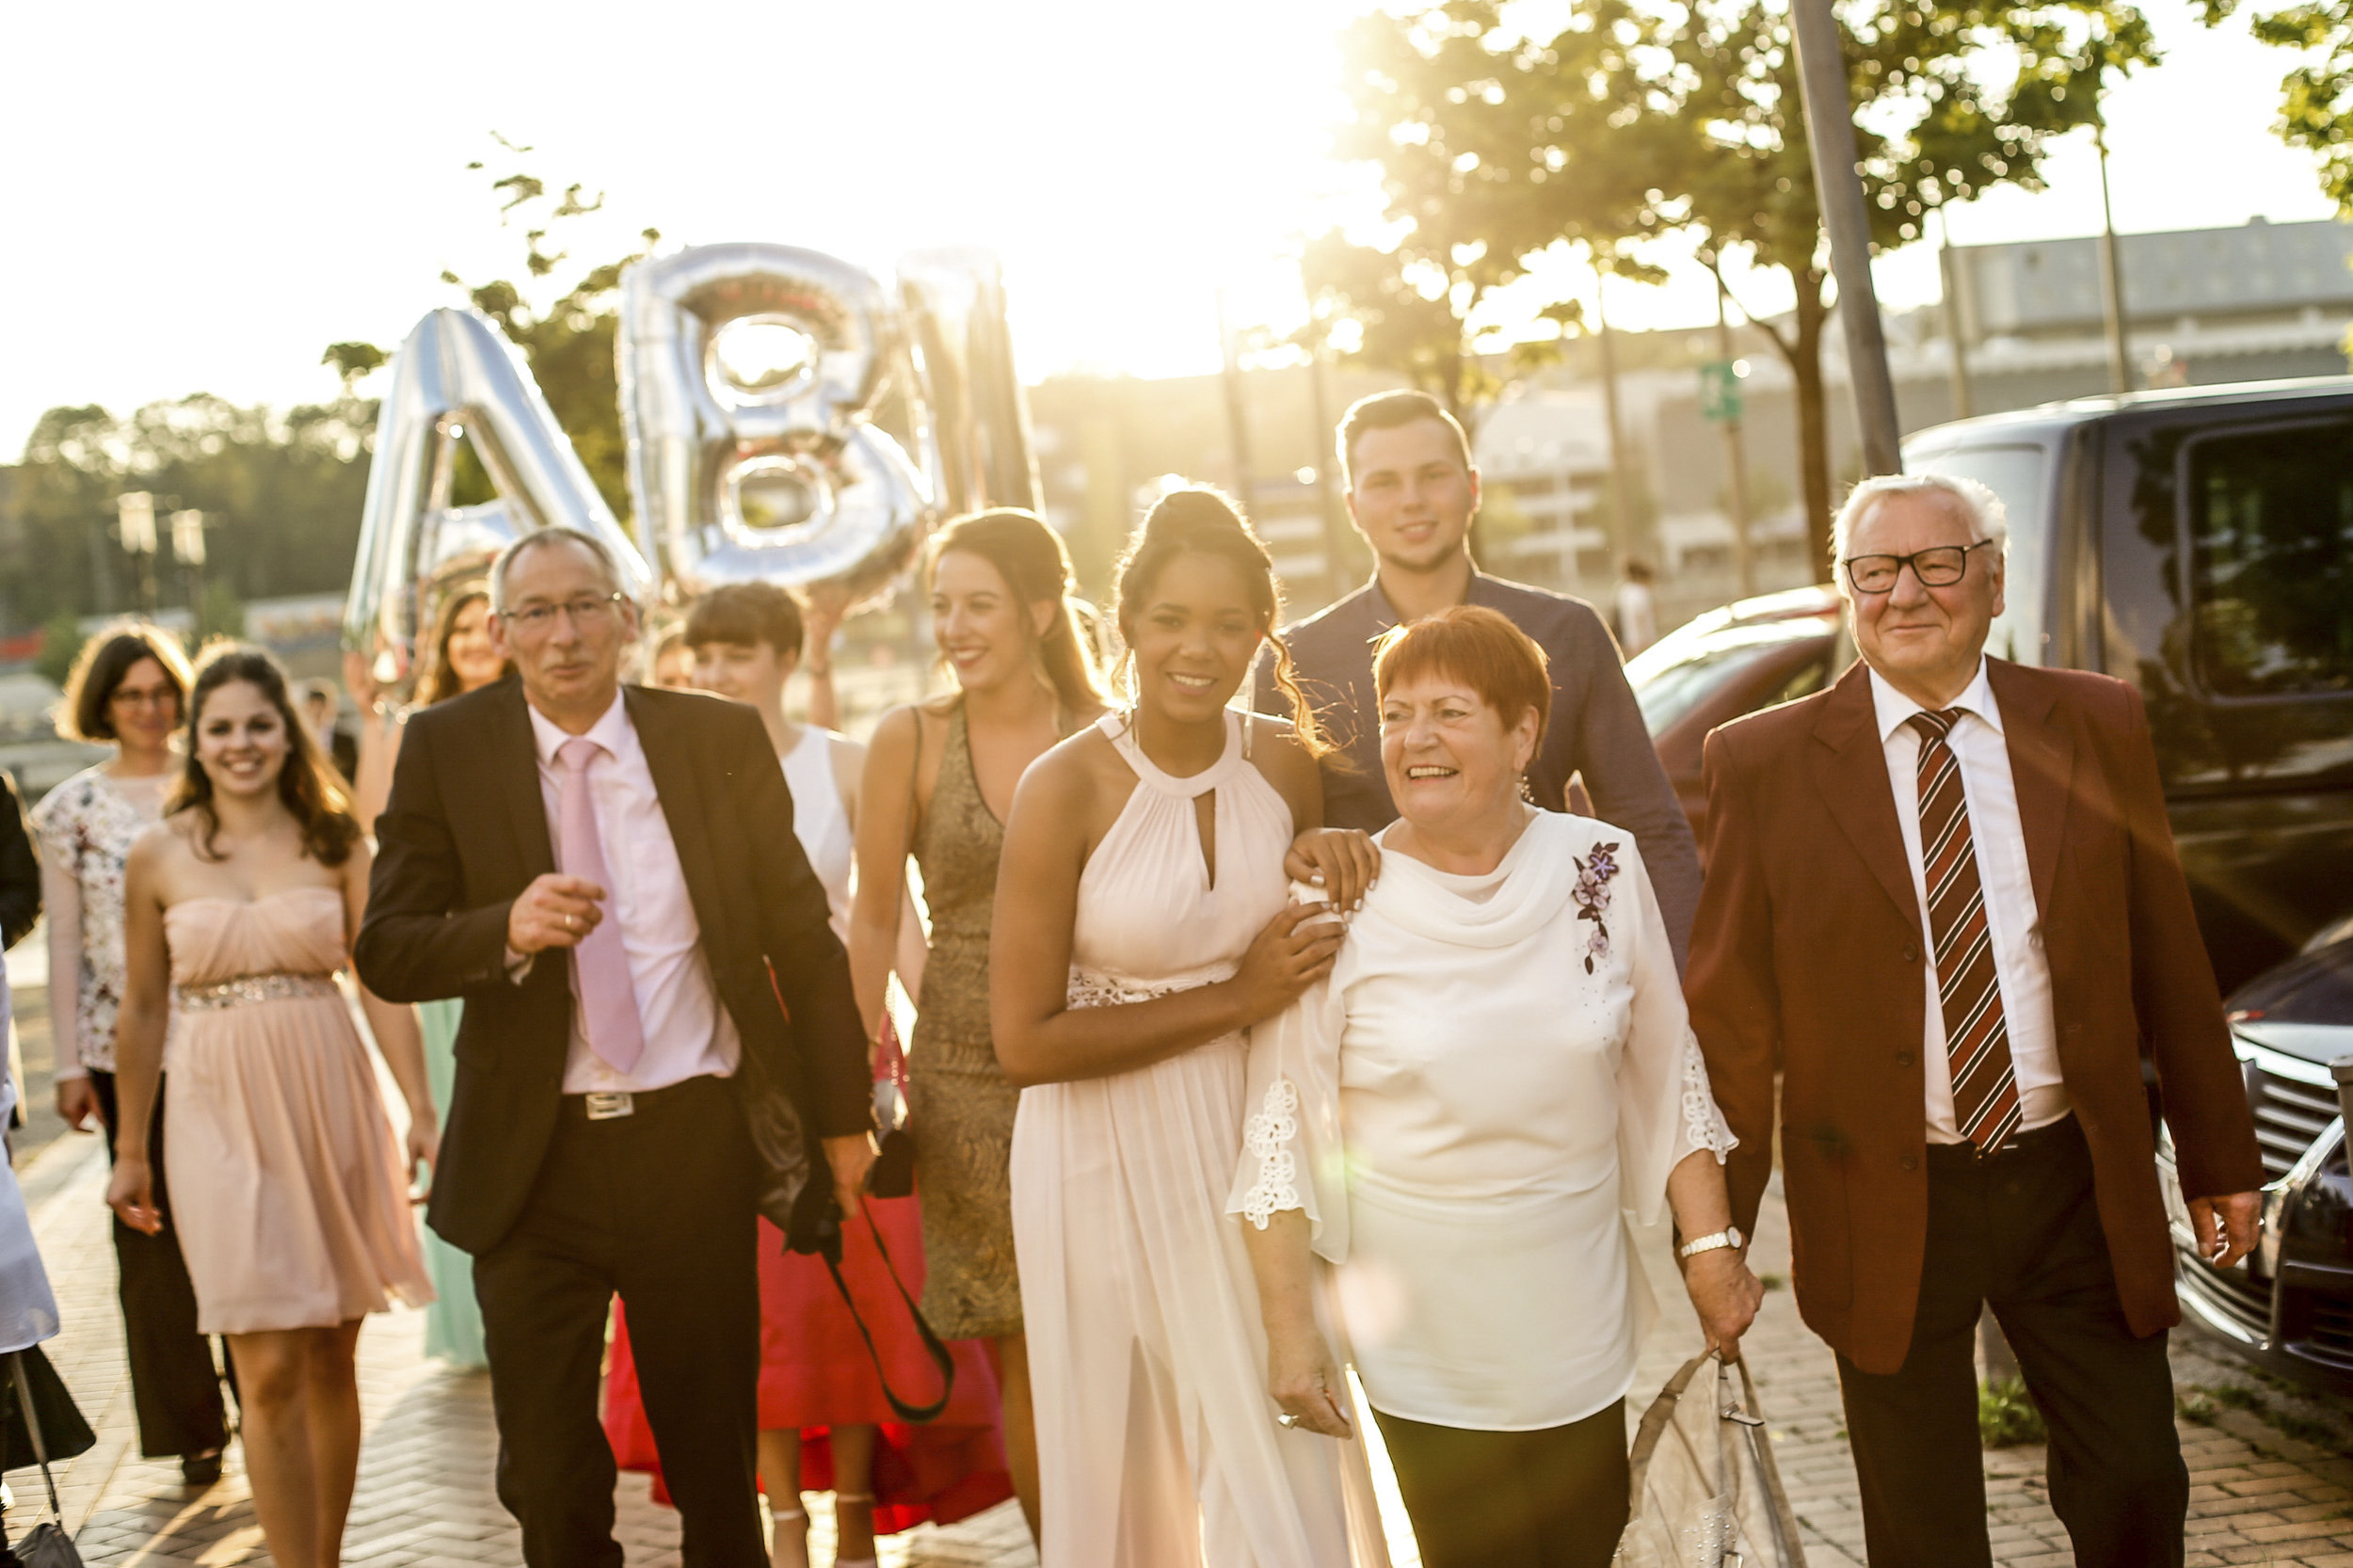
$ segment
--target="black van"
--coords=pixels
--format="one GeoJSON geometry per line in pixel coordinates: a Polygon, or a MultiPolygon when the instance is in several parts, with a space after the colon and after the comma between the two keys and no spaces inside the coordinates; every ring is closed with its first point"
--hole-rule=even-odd
{"type": "Polygon", "coordinates": [[[2353,909],[2353,377],[2186,389],[2080,401],[1933,426],[1905,442],[1906,471],[1968,475],[1988,484],[2008,504],[2009,534],[2007,602],[1988,651],[2023,663],[2104,671],[2137,683],[2145,697],[2176,837],[2209,951],[2225,994],[2297,952],[2317,929],[2353,909]]]}

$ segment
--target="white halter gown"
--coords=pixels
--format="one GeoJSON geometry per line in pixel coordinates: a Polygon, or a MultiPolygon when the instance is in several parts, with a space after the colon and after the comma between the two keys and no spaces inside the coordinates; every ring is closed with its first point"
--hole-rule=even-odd
{"type": "MultiPolygon", "coordinates": [[[[1265,1384],[1266,1350],[1250,1263],[1225,1199],[1242,1144],[1246,1037],[1237,1032],[1134,1072],[1027,1088],[1021,1096],[1012,1149],[1013,1210],[1040,1448],[1044,1568],[1385,1568],[1386,1558],[1362,1445],[1281,1428],[1265,1384]]],[[[1230,977],[1252,939],[1289,900],[1282,862],[1294,832],[1288,805],[1243,754],[1240,717],[1228,714],[1228,744],[1218,764],[1190,779],[1169,776],[1142,755],[1127,714],[1107,715],[1099,726],[1139,780],[1120,815],[1083,871],[1077,899],[1071,1006],[1133,1002],[1230,977]],[[1205,865],[1193,802],[1214,791],[1215,877],[1205,865]]]]}

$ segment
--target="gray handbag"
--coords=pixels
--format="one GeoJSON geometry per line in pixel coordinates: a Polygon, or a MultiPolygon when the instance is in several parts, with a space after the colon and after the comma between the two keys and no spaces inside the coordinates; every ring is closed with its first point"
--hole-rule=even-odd
{"type": "Polygon", "coordinates": [[[1645,1412],[1630,1453],[1632,1508],[1614,1562],[1626,1568],[1805,1568],[1798,1525],[1780,1477],[1745,1362],[1725,1363],[1712,1349],[1682,1366],[1645,1412]]]}

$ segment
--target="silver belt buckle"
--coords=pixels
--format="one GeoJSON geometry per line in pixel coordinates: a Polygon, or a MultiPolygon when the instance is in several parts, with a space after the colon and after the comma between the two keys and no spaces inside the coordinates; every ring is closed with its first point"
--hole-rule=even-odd
{"type": "Polygon", "coordinates": [[[602,1121],[627,1117],[633,1114],[633,1096],[628,1092],[590,1092],[584,1096],[586,1120],[602,1121]]]}

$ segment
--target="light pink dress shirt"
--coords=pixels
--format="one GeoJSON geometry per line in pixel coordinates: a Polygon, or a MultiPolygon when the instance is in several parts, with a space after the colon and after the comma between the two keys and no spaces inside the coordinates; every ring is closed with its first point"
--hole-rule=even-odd
{"type": "MultiPolygon", "coordinates": [[[[610,880],[604,918],[618,920],[643,1027],[646,1048],[631,1072],[623,1075],[593,1053],[583,1032],[576,981],[563,1093],[648,1092],[700,1076],[731,1076],[741,1057],[741,1041],[731,1018],[718,1000],[678,853],[646,759],[623,700],[618,696],[585,735],[607,752],[586,770],[610,880]]],[[[570,737],[534,708],[529,710],[551,843],[561,852],[557,749],[570,737]]]]}

